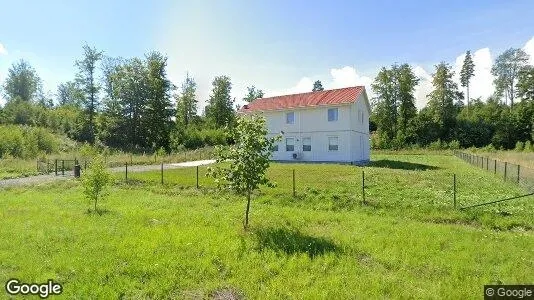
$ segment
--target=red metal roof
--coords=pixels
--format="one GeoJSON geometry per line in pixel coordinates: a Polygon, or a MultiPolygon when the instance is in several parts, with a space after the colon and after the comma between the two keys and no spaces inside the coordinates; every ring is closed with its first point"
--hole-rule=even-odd
{"type": "Polygon", "coordinates": [[[357,87],[352,87],[312,92],[264,98],[259,98],[244,106],[238,111],[242,112],[276,110],[293,108],[310,107],[324,105],[330,105],[343,104],[355,102],[358,97],[365,89],[363,86],[355,86],[357,87]]]}

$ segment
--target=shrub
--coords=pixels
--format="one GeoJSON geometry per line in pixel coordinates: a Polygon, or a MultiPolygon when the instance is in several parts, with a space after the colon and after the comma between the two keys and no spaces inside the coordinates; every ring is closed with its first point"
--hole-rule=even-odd
{"type": "Polygon", "coordinates": [[[460,144],[458,140],[454,140],[452,141],[448,144],[448,148],[452,150],[458,150],[460,148],[460,144]]]}
{"type": "Polygon", "coordinates": [[[524,146],[523,142],[519,141],[517,141],[515,145],[515,151],[523,151],[524,147],[524,146]]]}
{"type": "Polygon", "coordinates": [[[441,141],[441,139],[437,139],[439,140],[430,143],[428,147],[429,149],[434,150],[439,150],[443,149],[443,145],[441,141]]]}
{"type": "Polygon", "coordinates": [[[531,152],[534,151],[533,144],[532,146],[531,141],[527,140],[524,144],[524,148],[523,151],[527,152],[531,152]]]}
{"type": "Polygon", "coordinates": [[[18,158],[34,158],[42,153],[46,153],[48,154],[57,152],[61,142],[59,138],[46,129],[38,127],[32,127],[16,125],[6,125],[4,126],[0,126],[0,136],[2,137],[0,140],[0,156],[9,155],[18,158]]]}
{"type": "Polygon", "coordinates": [[[84,194],[86,198],[90,201],[94,203],[94,212],[98,212],[97,208],[97,204],[98,200],[104,197],[107,189],[111,183],[112,178],[111,175],[107,169],[103,157],[99,156],[95,156],[89,166],[82,180],[83,185],[84,189],[84,194]]]}

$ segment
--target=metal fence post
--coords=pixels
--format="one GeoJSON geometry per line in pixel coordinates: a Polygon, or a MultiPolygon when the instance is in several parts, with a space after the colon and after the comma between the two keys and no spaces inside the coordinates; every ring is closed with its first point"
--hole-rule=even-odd
{"type": "Polygon", "coordinates": [[[125,179],[127,182],[128,178],[128,164],[126,161],[125,166],[125,179]]]}
{"type": "Polygon", "coordinates": [[[494,174],[498,173],[497,172],[497,161],[498,160],[494,159],[494,174]]]}
{"type": "Polygon", "coordinates": [[[504,181],[506,181],[507,175],[507,162],[504,162],[504,181]]]}
{"type": "Polygon", "coordinates": [[[365,175],[363,169],[362,172],[362,203],[364,204],[366,203],[365,194],[365,175]]]}
{"type": "Polygon", "coordinates": [[[521,183],[520,182],[520,166],[518,163],[517,168],[517,184],[521,183]]]}
{"type": "Polygon", "coordinates": [[[198,190],[199,186],[199,167],[197,164],[196,169],[196,187],[198,190]]]}
{"type": "Polygon", "coordinates": [[[58,174],[58,161],[59,160],[55,159],[55,176],[59,175],[58,174]]]}
{"type": "Polygon", "coordinates": [[[64,170],[65,172],[64,164],[64,160],[62,160],[62,175],[65,175],[64,170]]]}
{"type": "Polygon", "coordinates": [[[292,179],[293,185],[292,184],[293,189],[293,197],[297,196],[296,195],[295,180],[295,169],[293,169],[292,173],[292,177],[293,181],[292,179]]]}
{"type": "Polygon", "coordinates": [[[453,174],[453,198],[454,208],[456,208],[456,174],[453,174]]]}
{"type": "Polygon", "coordinates": [[[163,161],[161,164],[161,184],[163,185],[164,184],[163,171],[163,161]]]}

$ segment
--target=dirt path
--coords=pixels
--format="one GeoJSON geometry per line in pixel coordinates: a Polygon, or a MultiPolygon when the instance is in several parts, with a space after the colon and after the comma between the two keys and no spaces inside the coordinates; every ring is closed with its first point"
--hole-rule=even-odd
{"type": "MultiPolygon", "coordinates": [[[[59,180],[65,180],[73,178],[73,172],[72,171],[68,172],[65,172],[65,175],[60,175],[56,176],[53,174],[46,174],[12,179],[0,180],[0,188],[10,187],[17,186],[34,185],[46,183],[59,180]]],[[[173,169],[206,165],[211,164],[215,162],[214,160],[201,160],[197,161],[192,161],[177,163],[164,164],[164,169],[173,169]]],[[[128,167],[128,172],[142,172],[149,171],[160,170],[161,165],[133,165],[128,167]]],[[[124,172],[125,167],[117,167],[108,169],[112,172],[124,172]]]]}

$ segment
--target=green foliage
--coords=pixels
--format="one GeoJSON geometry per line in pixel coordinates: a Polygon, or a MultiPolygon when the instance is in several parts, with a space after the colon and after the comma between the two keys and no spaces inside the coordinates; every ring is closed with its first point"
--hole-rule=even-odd
{"type": "Polygon", "coordinates": [[[229,76],[217,76],[212,83],[213,88],[210,97],[209,102],[205,109],[205,115],[212,125],[218,128],[231,127],[235,118],[233,105],[234,101],[231,97],[231,91],[232,85],[229,76]]]}
{"type": "Polygon", "coordinates": [[[517,80],[521,71],[523,71],[528,64],[529,58],[528,54],[522,49],[509,48],[497,57],[491,71],[493,76],[495,76],[494,82],[496,89],[496,93],[500,96],[504,95],[505,99],[510,100],[510,106],[514,106],[514,99],[516,95],[516,91],[515,89],[517,80]]]}
{"type": "Polygon", "coordinates": [[[7,76],[3,85],[5,95],[8,101],[13,101],[18,100],[26,102],[35,101],[41,92],[41,80],[37,74],[36,70],[26,61],[22,59],[16,62],[9,68],[7,76]]]}
{"type": "Polygon", "coordinates": [[[172,126],[171,117],[175,114],[172,108],[171,97],[171,93],[173,86],[167,76],[166,70],[167,64],[167,57],[158,52],[152,52],[147,54],[145,60],[147,76],[148,100],[146,104],[146,117],[144,126],[147,132],[147,143],[152,149],[157,148],[162,148],[169,149],[169,137],[172,126]]]}
{"type": "Polygon", "coordinates": [[[474,70],[475,66],[473,61],[472,59],[471,52],[468,50],[466,53],[460,74],[460,82],[462,86],[467,88],[467,101],[468,107],[470,102],[469,95],[469,84],[471,79],[474,75],[474,70]]]}
{"type": "Polygon", "coordinates": [[[84,191],[85,198],[94,203],[94,211],[95,213],[99,212],[97,205],[98,200],[102,200],[105,196],[110,185],[112,181],[112,177],[108,170],[106,165],[102,156],[96,155],[92,160],[82,177],[82,180],[84,191]]]}
{"type": "Polygon", "coordinates": [[[524,143],[520,141],[517,141],[514,149],[516,151],[523,151],[524,149],[524,143]]]}
{"type": "Polygon", "coordinates": [[[383,148],[401,148],[416,142],[415,127],[414,119],[417,115],[417,110],[415,106],[415,102],[414,91],[419,81],[408,64],[394,65],[390,69],[382,68],[372,85],[373,89],[377,95],[374,101],[375,112],[373,118],[377,123],[381,144],[383,148]]]}
{"type": "Polygon", "coordinates": [[[529,65],[524,67],[518,74],[519,77],[517,85],[517,94],[520,99],[534,101],[534,66],[529,65]]]}
{"type": "Polygon", "coordinates": [[[247,87],[247,95],[242,100],[248,103],[253,101],[254,100],[259,98],[263,98],[264,94],[264,93],[261,89],[257,89],[254,85],[250,87],[247,87]]]}
{"type": "Polygon", "coordinates": [[[432,150],[440,150],[445,148],[446,143],[442,143],[441,139],[437,139],[439,140],[434,141],[429,144],[428,148],[432,150]]]}
{"type": "Polygon", "coordinates": [[[436,70],[432,80],[433,90],[428,96],[429,100],[428,104],[429,112],[434,122],[438,124],[439,128],[439,138],[443,140],[450,140],[452,137],[452,130],[455,125],[456,115],[455,102],[461,99],[461,94],[458,90],[457,84],[453,80],[454,73],[449,65],[445,63],[441,63],[435,66],[436,70]]]}
{"type": "Polygon", "coordinates": [[[196,91],[197,85],[193,78],[188,75],[187,73],[185,81],[182,83],[181,90],[181,94],[176,94],[175,96],[177,109],[177,113],[176,117],[177,123],[187,127],[191,122],[197,112],[197,105],[198,101],[196,98],[196,91]]]}
{"type": "Polygon", "coordinates": [[[57,90],[57,99],[59,106],[68,106],[81,107],[84,100],[84,96],[83,92],[76,82],[68,81],[69,82],[59,84],[57,90]]]}
{"type": "Polygon", "coordinates": [[[318,80],[314,82],[312,91],[314,92],[319,91],[323,91],[324,89],[320,80],[318,80]]]}
{"type": "Polygon", "coordinates": [[[251,193],[262,185],[272,186],[265,173],[269,167],[271,154],[270,150],[274,144],[281,137],[268,138],[264,118],[260,116],[252,115],[238,118],[236,126],[232,131],[232,136],[236,145],[225,147],[218,146],[215,153],[217,163],[229,162],[226,167],[219,166],[209,170],[209,176],[214,177],[216,181],[221,187],[225,187],[239,194],[247,195],[247,206],[245,222],[245,227],[248,227],[248,214],[249,210],[251,193]]]}
{"type": "Polygon", "coordinates": [[[525,141],[523,150],[525,151],[523,152],[534,152],[534,148],[531,142],[532,141],[527,140],[528,141],[525,141]]]}
{"type": "Polygon", "coordinates": [[[451,141],[448,145],[448,149],[455,150],[461,149],[460,148],[460,142],[458,140],[455,140],[451,141]]]}
{"type": "Polygon", "coordinates": [[[0,125],[0,136],[2,137],[0,140],[0,158],[7,155],[19,158],[34,158],[43,153],[49,154],[58,152],[61,145],[61,139],[44,128],[9,125],[0,125]]]}
{"type": "Polygon", "coordinates": [[[81,138],[91,143],[95,143],[95,119],[96,113],[100,104],[98,94],[101,88],[101,86],[97,78],[96,72],[97,64],[103,57],[103,53],[85,44],[83,47],[84,54],[82,59],[76,61],[75,65],[77,66],[78,72],[76,75],[76,83],[83,95],[83,104],[87,119],[85,124],[86,132],[81,138]]]}

